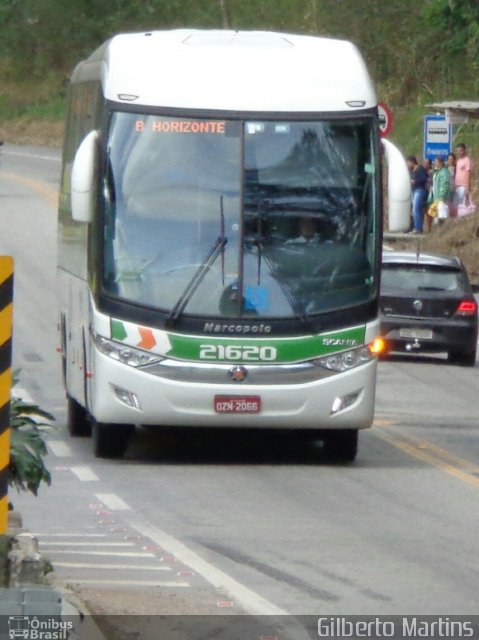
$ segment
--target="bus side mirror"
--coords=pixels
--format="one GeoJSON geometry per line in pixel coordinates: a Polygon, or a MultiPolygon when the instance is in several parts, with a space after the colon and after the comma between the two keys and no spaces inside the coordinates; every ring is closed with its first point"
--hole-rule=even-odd
{"type": "Polygon", "coordinates": [[[386,139],[382,139],[383,147],[388,167],[388,209],[389,231],[395,232],[408,231],[410,224],[411,196],[411,185],[409,172],[404,158],[402,154],[396,146],[386,139]]]}
{"type": "Polygon", "coordinates": [[[82,141],[76,153],[73,163],[71,181],[71,194],[72,216],[74,221],[86,223],[90,223],[93,219],[94,199],[96,179],[95,175],[98,132],[93,130],[82,141]]]}

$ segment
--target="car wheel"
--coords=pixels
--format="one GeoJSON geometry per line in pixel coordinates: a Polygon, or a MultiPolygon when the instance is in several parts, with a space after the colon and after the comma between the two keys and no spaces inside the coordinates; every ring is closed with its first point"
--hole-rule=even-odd
{"type": "Polygon", "coordinates": [[[69,396],[67,396],[67,428],[71,437],[87,437],[91,435],[91,426],[88,413],[84,407],[75,400],[69,396]]]}
{"type": "Polygon", "coordinates": [[[324,437],[323,445],[323,449],[328,460],[341,463],[349,463],[354,461],[356,457],[358,449],[358,429],[342,429],[332,431],[324,437]]]}
{"type": "Polygon", "coordinates": [[[93,450],[95,457],[104,458],[120,458],[124,456],[128,445],[129,437],[134,429],[133,425],[125,424],[102,423],[92,419],[93,450]]]}
{"type": "Polygon", "coordinates": [[[476,360],[476,349],[472,350],[474,351],[468,352],[450,352],[448,355],[448,361],[453,364],[456,364],[469,367],[474,367],[476,360]]]}

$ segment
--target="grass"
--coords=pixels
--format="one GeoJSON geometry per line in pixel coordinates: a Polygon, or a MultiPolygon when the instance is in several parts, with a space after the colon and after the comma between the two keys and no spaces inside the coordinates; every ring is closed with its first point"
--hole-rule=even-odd
{"type": "Polygon", "coordinates": [[[2,77],[0,84],[0,138],[10,143],[52,146],[61,146],[66,112],[66,100],[67,88],[63,80],[56,76],[50,76],[41,80],[31,79],[20,81],[14,81],[2,77]]]}
{"type": "Polygon", "coordinates": [[[0,118],[9,120],[22,116],[30,116],[54,119],[64,117],[66,110],[67,80],[55,74],[39,78],[29,78],[21,80],[11,80],[8,75],[0,76],[0,118]]]}

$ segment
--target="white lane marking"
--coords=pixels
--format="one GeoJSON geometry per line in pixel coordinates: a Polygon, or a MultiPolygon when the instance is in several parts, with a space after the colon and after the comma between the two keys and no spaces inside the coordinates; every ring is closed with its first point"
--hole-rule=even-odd
{"type": "Polygon", "coordinates": [[[286,611],[278,607],[234,579],[202,558],[195,552],[175,538],[151,524],[140,520],[135,520],[135,524],[130,525],[142,535],[149,538],[159,546],[173,555],[184,564],[191,568],[194,572],[200,575],[208,582],[221,591],[230,595],[233,601],[251,615],[273,615],[278,616],[289,615],[286,611]]]}
{"type": "Polygon", "coordinates": [[[141,580],[135,580],[97,579],[79,579],[71,578],[67,581],[71,584],[98,585],[108,584],[106,585],[129,586],[148,586],[166,588],[186,588],[191,586],[188,582],[165,582],[141,580]]]}
{"type": "Polygon", "coordinates": [[[99,481],[98,476],[87,466],[79,466],[77,467],[70,467],[70,471],[77,476],[77,478],[83,482],[99,481]]]}
{"type": "Polygon", "coordinates": [[[155,558],[154,554],[146,552],[130,552],[108,551],[95,551],[63,549],[64,550],[57,549],[48,550],[48,556],[53,555],[64,554],[86,556],[100,556],[130,558],[155,558]]]}
{"type": "Polygon", "coordinates": [[[63,441],[59,440],[48,440],[47,445],[48,447],[56,457],[70,457],[73,455],[71,450],[68,444],[63,441]]]}
{"type": "Polygon", "coordinates": [[[44,155],[40,154],[25,152],[18,152],[10,150],[4,149],[2,153],[6,155],[9,155],[21,157],[26,157],[39,159],[52,161],[57,162],[61,162],[61,158],[44,155]]]}
{"type": "Polygon", "coordinates": [[[113,493],[108,494],[96,494],[96,498],[105,505],[108,509],[117,511],[120,510],[131,510],[131,507],[118,496],[113,493]]]}
{"type": "Polygon", "coordinates": [[[160,571],[167,572],[171,571],[171,567],[133,564],[123,564],[93,563],[58,562],[55,562],[55,568],[61,567],[64,568],[89,569],[125,570],[144,571],[160,571]]]}
{"type": "Polygon", "coordinates": [[[25,403],[30,404],[35,404],[35,403],[32,397],[24,388],[18,387],[17,386],[12,389],[12,395],[16,398],[18,399],[22,399],[25,403]]]}
{"type": "Polygon", "coordinates": [[[81,538],[106,538],[108,534],[96,533],[60,533],[56,532],[52,533],[50,532],[46,533],[40,532],[35,532],[31,534],[37,537],[48,538],[53,538],[53,537],[57,538],[61,537],[70,538],[76,537],[81,538]]]}
{"type": "Polygon", "coordinates": [[[59,546],[63,547],[68,546],[73,546],[77,547],[81,546],[96,547],[133,547],[135,546],[133,542],[96,542],[74,541],[52,541],[50,542],[45,542],[44,546],[48,547],[53,546],[59,546]]]}

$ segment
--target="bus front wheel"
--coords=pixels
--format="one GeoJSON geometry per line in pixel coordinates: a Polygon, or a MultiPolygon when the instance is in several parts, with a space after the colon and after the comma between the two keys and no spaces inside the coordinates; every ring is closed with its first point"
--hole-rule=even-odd
{"type": "Polygon", "coordinates": [[[341,429],[332,431],[324,436],[323,447],[324,453],[328,460],[340,463],[350,463],[354,461],[356,457],[358,449],[358,429],[341,429]]]}
{"type": "Polygon", "coordinates": [[[131,424],[120,424],[102,423],[92,419],[93,450],[95,457],[104,458],[120,458],[124,456],[128,445],[129,437],[134,428],[131,424]]]}

